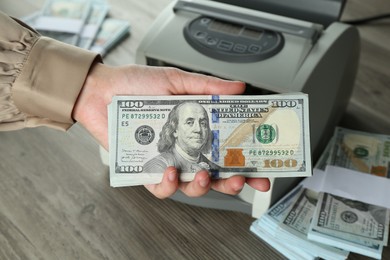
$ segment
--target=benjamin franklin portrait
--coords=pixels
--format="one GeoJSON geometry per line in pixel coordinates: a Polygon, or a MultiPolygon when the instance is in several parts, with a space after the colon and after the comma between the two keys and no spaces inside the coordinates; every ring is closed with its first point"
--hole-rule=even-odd
{"type": "Polygon", "coordinates": [[[219,169],[218,166],[207,159],[204,155],[211,150],[212,136],[207,113],[203,106],[195,102],[184,102],[175,106],[169,114],[167,121],[164,125],[160,134],[160,138],[157,144],[158,150],[160,154],[149,161],[144,166],[143,172],[150,173],[163,173],[168,166],[175,166],[181,172],[197,172],[203,169],[210,171],[219,169]]]}

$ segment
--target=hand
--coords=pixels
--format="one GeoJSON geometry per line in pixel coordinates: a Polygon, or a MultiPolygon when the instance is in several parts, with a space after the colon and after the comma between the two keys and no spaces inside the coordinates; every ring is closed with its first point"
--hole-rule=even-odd
{"type": "MultiPolygon", "coordinates": [[[[111,102],[112,97],[118,95],[196,95],[219,94],[221,95],[240,94],[245,90],[245,86],[243,82],[221,80],[217,78],[183,71],[175,68],[158,67],[131,65],[120,67],[111,67],[97,62],[91,69],[87,77],[83,87],[74,107],[73,114],[73,118],[84,126],[100,143],[104,148],[108,150],[108,122],[107,107],[111,102]]],[[[171,196],[179,187],[187,196],[200,196],[205,194],[211,188],[224,193],[231,194],[237,194],[242,188],[245,181],[254,188],[263,191],[268,190],[270,185],[269,180],[265,178],[260,178],[246,179],[241,176],[234,176],[228,179],[211,181],[207,172],[203,171],[199,172],[192,182],[184,183],[179,183],[176,169],[169,167],[164,174],[163,181],[159,184],[146,186],[156,197],[163,198],[171,196]]]]}
{"type": "Polygon", "coordinates": [[[227,179],[211,180],[207,171],[201,171],[197,173],[193,181],[189,182],[178,182],[178,173],[175,167],[171,166],[166,169],[161,183],[157,184],[145,185],[148,190],[158,198],[163,199],[171,196],[176,192],[178,188],[185,194],[190,197],[196,197],[204,195],[210,190],[210,188],[223,193],[231,195],[236,195],[241,191],[245,183],[245,182],[253,188],[257,190],[265,192],[269,190],[270,186],[269,178],[246,178],[242,176],[233,176],[227,179]]]}

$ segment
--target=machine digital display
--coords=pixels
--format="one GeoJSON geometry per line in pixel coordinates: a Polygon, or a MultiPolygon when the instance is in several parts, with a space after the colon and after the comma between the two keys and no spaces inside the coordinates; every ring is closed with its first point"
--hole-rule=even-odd
{"type": "Polygon", "coordinates": [[[256,30],[250,29],[245,27],[241,34],[242,36],[257,40],[258,39],[260,38],[263,33],[263,31],[256,30]]]}
{"type": "Polygon", "coordinates": [[[210,23],[208,28],[209,30],[223,33],[235,36],[239,36],[240,35],[244,37],[250,38],[255,40],[260,38],[262,34],[262,31],[250,29],[246,27],[239,25],[234,24],[220,21],[216,20],[212,20],[212,22],[210,23]]]}
{"type": "Polygon", "coordinates": [[[239,35],[241,31],[243,28],[243,26],[241,26],[233,24],[220,21],[216,20],[212,20],[208,28],[213,31],[225,33],[231,35],[239,35]]]}

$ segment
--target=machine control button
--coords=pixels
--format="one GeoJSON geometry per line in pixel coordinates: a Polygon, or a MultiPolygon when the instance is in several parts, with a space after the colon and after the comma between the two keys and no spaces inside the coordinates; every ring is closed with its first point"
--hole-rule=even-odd
{"type": "Polygon", "coordinates": [[[251,46],[250,44],[248,51],[252,52],[253,53],[259,53],[261,50],[262,49],[261,46],[253,44],[251,46]]]}
{"type": "Polygon", "coordinates": [[[208,26],[211,21],[211,19],[206,17],[205,17],[201,19],[200,22],[201,25],[208,26]]]}
{"type": "Polygon", "coordinates": [[[207,35],[207,33],[202,31],[198,31],[194,34],[195,38],[201,39],[205,39],[207,35]]]}
{"type": "Polygon", "coordinates": [[[217,48],[221,49],[225,51],[230,51],[233,47],[234,43],[232,42],[227,41],[223,40],[221,40],[218,45],[217,48]]]}
{"type": "Polygon", "coordinates": [[[243,44],[235,44],[233,50],[234,52],[243,53],[247,50],[247,46],[243,44]]]}
{"type": "Polygon", "coordinates": [[[207,45],[216,45],[218,43],[218,39],[211,37],[207,37],[206,42],[207,45]]]}

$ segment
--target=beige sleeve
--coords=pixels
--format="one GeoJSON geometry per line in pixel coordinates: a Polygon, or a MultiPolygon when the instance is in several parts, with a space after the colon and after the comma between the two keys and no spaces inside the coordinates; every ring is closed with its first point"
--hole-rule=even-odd
{"type": "Polygon", "coordinates": [[[72,110],[90,68],[95,61],[100,61],[99,55],[83,49],[62,43],[58,41],[42,36],[19,21],[15,20],[0,11],[0,130],[13,130],[27,127],[46,126],[66,130],[74,123],[72,116],[72,110]]]}

